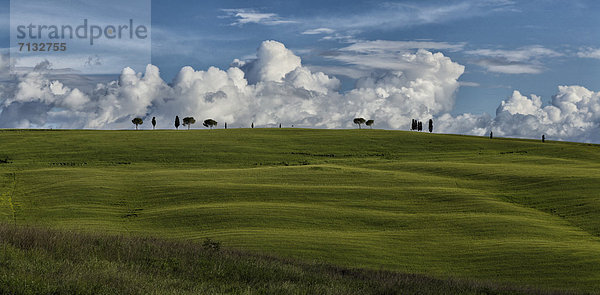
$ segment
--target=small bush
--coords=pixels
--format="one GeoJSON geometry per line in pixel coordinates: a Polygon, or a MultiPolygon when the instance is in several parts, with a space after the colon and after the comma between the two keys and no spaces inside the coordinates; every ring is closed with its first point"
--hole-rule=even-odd
{"type": "Polygon", "coordinates": [[[218,241],[213,240],[209,238],[206,238],[203,243],[202,245],[205,250],[214,251],[216,252],[220,250],[221,243],[218,241]]]}

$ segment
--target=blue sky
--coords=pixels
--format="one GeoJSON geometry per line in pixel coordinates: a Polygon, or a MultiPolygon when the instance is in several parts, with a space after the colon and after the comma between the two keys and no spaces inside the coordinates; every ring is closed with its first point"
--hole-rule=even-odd
{"type": "MultiPolygon", "coordinates": [[[[476,114],[481,126],[465,130],[449,123],[447,132],[479,134],[503,125],[507,134],[518,136],[518,128],[506,127],[504,117],[493,119],[503,101],[520,107],[501,108],[512,116],[535,116],[541,125],[531,135],[548,130],[565,139],[595,140],[590,137],[600,125],[585,96],[597,97],[600,85],[600,2],[589,0],[560,1],[556,0],[521,1],[516,0],[396,1],[173,1],[151,0],[152,46],[151,62],[159,68],[162,79],[169,84],[186,65],[198,70],[207,70],[211,65],[226,71],[235,59],[252,61],[264,40],[276,40],[302,59],[302,65],[313,73],[322,72],[341,81],[340,95],[359,90],[356,85],[359,78],[414,67],[403,56],[413,57],[421,49],[441,54],[457,65],[464,66],[464,73],[457,75],[460,85],[451,99],[446,92],[444,101],[451,101],[455,107],[437,112],[420,112],[428,116],[440,116],[448,111],[454,121],[475,119],[461,115],[467,113],[476,114]],[[560,101],[552,102],[553,97],[559,96],[568,100],[570,91],[576,92],[580,102],[575,110],[581,120],[571,120],[571,108],[560,101]],[[563,115],[547,121],[554,110],[543,108],[552,105],[561,110],[563,115]],[[562,85],[583,87],[586,91],[573,88],[558,90],[562,85]],[[585,130],[585,134],[569,135],[574,129],[585,130]],[[543,105],[535,104],[539,96],[543,105]],[[569,123],[565,130],[558,127],[569,123]]],[[[0,0],[0,47],[6,48],[10,45],[8,16],[9,0],[0,0]]],[[[457,79],[441,72],[432,77],[425,71],[413,69],[418,77],[444,88],[446,78],[457,79]]],[[[383,115],[390,123],[395,120],[385,107],[373,112],[374,103],[356,111],[383,115]]],[[[144,66],[122,62],[118,68],[130,66],[137,72],[144,72],[144,66]]],[[[401,92],[404,86],[412,89],[408,80],[393,85],[401,92]]],[[[402,116],[407,116],[423,106],[413,105],[402,116]]],[[[124,47],[121,55],[135,55],[134,51],[124,47]]],[[[400,103],[389,101],[396,107],[401,107],[400,103]]],[[[71,4],[84,0],[70,0],[71,4]]]]}
{"type": "MultiPolygon", "coordinates": [[[[436,49],[467,68],[460,80],[469,83],[459,89],[453,114],[487,112],[493,114],[499,102],[507,97],[516,89],[526,94],[535,93],[547,102],[555,92],[558,85],[580,85],[592,90],[600,90],[600,58],[581,58],[577,54],[587,48],[600,49],[600,1],[569,1],[546,0],[530,1],[489,0],[435,1],[192,1],[170,1],[152,0],[152,63],[158,66],[165,80],[170,81],[183,66],[190,65],[200,70],[213,66],[226,69],[234,58],[252,57],[261,41],[273,39],[283,43],[301,57],[304,65],[315,66],[344,65],[323,57],[327,53],[352,44],[354,40],[429,41],[464,45],[460,50],[436,49]],[[474,53],[478,50],[501,50],[506,55],[521,50],[526,51],[532,47],[548,49],[557,53],[547,55],[534,53],[517,61],[508,60],[501,54],[489,56],[474,53]],[[489,69],[484,62],[494,60],[500,63],[520,64],[525,68],[511,73],[489,69]],[[318,28],[329,29],[331,33],[302,34],[318,28]],[[237,16],[238,12],[246,15],[247,19],[237,16]]],[[[3,26],[0,30],[0,46],[8,48],[9,34],[7,18],[3,17],[3,26]]],[[[343,83],[342,89],[351,89],[355,80],[341,75],[336,75],[343,83]]],[[[9,8],[9,1],[2,0],[1,5],[4,17],[9,8]]]]}
{"type": "MultiPolygon", "coordinates": [[[[165,79],[171,79],[185,64],[202,69],[214,65],[225,69],[233,59],[252,55],[261,41],[272,39],[280,41],[300,55],[305,65],[327,66],[337,64],[323,57],[324,53],[348,46],[355,40],[430,41],[465,45],[459,50],[438,49],[454,61],[467,67],[460,80],[469,83],[459,89],[454,113],[471,112],[475,113],[486,112],[493,114],[499,102],[507,97],[516,89],[526,94],[535,93],[547,102],[555,92],[558,85],[580,85],[593,90],[600,90],[600,59],[578,57],[581,51],[600,48],[600,1],[480,1],[466,0],[459,1],[251,1],[153,1],[153,62],[160,67],[165,79]],[[329,34],[301,34],[307,31],[321,28],[330,29],[329,34]],[[500,65],[513,65],[512,69],[494,69],[489,66],[494,62],[500,65]],[[247,20],[234,15],[246,13],[247,20]],[[511,58],[519,50],[523,56],[511,58]],[[323,40],[328,35],[339,39],[323,40]]],[[[353,80],[338,75],[348,89],[352,87],[353,80]]]]}

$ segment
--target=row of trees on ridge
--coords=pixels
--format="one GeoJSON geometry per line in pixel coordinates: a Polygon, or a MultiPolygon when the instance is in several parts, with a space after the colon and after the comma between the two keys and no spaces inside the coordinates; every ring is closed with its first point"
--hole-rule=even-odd
{"type": "MultiPolygon", "coordinates": [[[[362,124],[364,124],[372,129],[372,127],[374,124],[374,119],[366,120],[363,118],[354,118],[353,123],[359,126],[359,129],[362,129],[362,124]]],[[[412,118],[410,131],[423,131],[423,122],[413,119],[412,118]]],[[[193,117],[186,117],[182,119],[183,126],[187,126],[189,130],[196,121],[193,117]]],[[[203,121],[203,126],[211,129],[217,126],[218,122],[212,119],[207,119],[203,121]]],[[[138,126],[143,124],[143,119],[136,116],[132,121],[138,131],[138,126]]],[[[428,130],[431,134],[433,131],[433,120],[429,118],[428,123],[428,130]]],[[[177,131],[181,124],[179,117],[180,116],[176,116],[174,124],[177,131]]],[[[151,121],[154,130],[157,123],[154,116],[151,121]]],[[[493,133],[494,132],[490,131],[489,139],[493,139],[493,133]]],[[[546,137],[542,134],[542,142],[545,142],[546,137]]],[[[225,123],[223,128],[227,129],[227,123],[225,123]]],[[[254,123],[253,121],[250,128],[254,128],[254,123]]],[[[279,128],[283,128],[281,124],[279,124],[279,128]]]]}
{"type": "Polygon", "coordinates": [[[361,129],[361,125],[364,124],[368,126],[372,129],[372,125],[374,125],[374,120],[366,120],[363,118],[355,118],[353,121],[353,123],[358,125],[359,127],[359,129],[361,129]]]}
{"type": "MultiPolygon", "coordinates": [[[[411,125],[411,129],[409,130],[416,131],[414,130],[421,132],[419,131],[423,131],[423,124],[422,122],[415,119],[412,119],[411,125]]],[[[429,119],[428,124],[428,129],[431,134],[433,131],[433,120],[431,119],[429,119]]]]}
{"type": "MultiPolygon", "coordinates": [[[[175,126],[177,130],[182,124],[183,122],[183,126],[187,126],[188,130],[192,127],[190,126],[196,123],[196,120],[192,117],[186,117],[181,120],[181,122],[179,116],[176,116],[175,119],[174,126],[175,126]]],[[[217,126],[218,122],[212,119],[208,119],[204,120],[203,125],[204,126],[211,129],[217,126]]],[[[138,126],[143,124],[143,119],[138,117],[137,117],[132,120],[132,123],[136,126],[136,130],[138,130],[138,126]]],[[[153,117],[151,122],[153,127],[154,130],[156,126],[156,117],[153,117]]],[[[225,128],[227,128],[227,123],[225,123],[225,128]]]]}
{"type": "MultiPolygon", "coordinates": [[[[179,116],[176,115],[174,125],[177,130],[183,122],[183,126],[187,126],[189,131],[192,125],[196,123],[195,117],[185,117],[181,122],[179,116]]],[[[354,118],[353,123],[359,126],[359,129],[362,129],[362,125],[364,124],[372,129],[372,127],[374,124],[374,119],[367,120],[363,118],[354,118]]],[[[423,126],[422,122],[412,118],[411,126],[411,130],[423,131],[423,126]]],[[[218,122],[212,119],[207,119],[203,121],[203,126],[211,129],[217,126],[218,122]]],[[[132,123],[136,126],[136,130],[138,130],[138,126],[143,124],[143,119],[137,117],[132,120],[132,123]]],[[[428,128],[430,133],[433,132],[433,120],[429,118],[428,124],[429,124],[428,128]]],[[[151,122],[154,130],[156,125],[156,117],[153,117],[151,122]]],[[[227,123],[225,123],[223,128],[227,129],[227,123]]],[[[254,123],[253,121],[250,128],[254,128],[254,123]]],[[[279,128],[283,128],[281,124],[279,124],[279,128]]]]}

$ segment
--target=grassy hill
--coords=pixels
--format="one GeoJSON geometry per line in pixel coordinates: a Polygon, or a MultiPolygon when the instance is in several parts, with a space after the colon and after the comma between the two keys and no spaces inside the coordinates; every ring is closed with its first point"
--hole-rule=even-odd
{"type": "Polygon", "coordinates": [[[0,130],[0,161],[0,201],[0,223],[30,225],[58,230],[158,238],[179,241],[201,241],[208,237],[221,242],[224,247],[309,262],[317,261],[345,268],[359,268],[421,274],[441,279],[449,278],[490,281],[502,284],[600,293],[600,145],[486,138],[375,130],[230,129],[226,130],[158,131],[56,131],[0,130]]]}

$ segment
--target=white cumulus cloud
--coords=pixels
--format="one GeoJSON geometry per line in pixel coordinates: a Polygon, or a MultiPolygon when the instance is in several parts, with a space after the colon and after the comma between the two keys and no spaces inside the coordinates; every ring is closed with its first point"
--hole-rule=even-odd
{"type": "Polygon", "coordinates": [[[153,117],[157,118],[159,128],[172,128],[174,117],[194,116],[198,121],[210,118],[217,120],[221,126],[226,121],[230,127],[248,127],[253,121],[256,126],[294,125],[299,127],[336,128],[353,127],[352,118],[359,117],[375,120],[375,127],[407,130],[412,118],[424,121],[433,118],[436,132],[458,133],[484,135],[492,131],[498,136],[538,138],[544,133],[549,140],[567,140],[591,142],[600,142],[600,94],[580,86],[559,86],[557,94],[546,104],[536,95],[525,96],[516,91],[499,105],[495,117],[485,114],[462,114],[453,116],[449,114],[454,108],[455,96],[464,67],[443,54],[421,49],[410,51],[376,50],[369,46],[342,50],[330,58],[360,69],[364,75],[357,79],[355,88],[345,92],[340,92],[340,82],[337,78],[303,65],[301,59],[278,41],[264,41],[257,50],[256,58],[246,61],[235,60],[229,69],[209,68],[203,71],[184,66],[171,83],[164,82],[157,66],[148,65],[144,73],[138,73],[130,68],[124,68],[118,80],[101,83],[86,90],[70,87],[51,73],[52,69],[43,64],[31,72],[16,74],[10,79],[0,83],[0,127],[27,128],[37,127],[115,129],[132,128],[131,118],[140,117],[147,121],[153,117]]]}
{"type": "Polygon", "coordinates": [[[301,59],[281,43],[274,41],[265,41],[258,48],[256,58],[245,62],[236,60],[228,70],[212,67],[204,71],[184,66],[170,85],[161,78],[157,67],[149,64],[144,73],[137,73],[128,67],[123,70],[118,81],[98,84],[93,90],[85,92],[67,87],[59,81],[51,80],[50,75],[40,69],[18,77],[18,83],[3,90],[0,126],[7,127],[109,128],[130,128],[130,119],[137,116],[145,118],[156,116],[162,128],[170,127],[175,116],[193,116],[199,119],[212,118],[220,122],[228,122],[230,126],[249,126],[251,121],[260,126],[280,124],[313,127],[352,127],[352,117],[361,116],[376,120],[377,127],[386,128],[404,128],[412,117],[429,118],[441,112],[451,111],[454,101],[454,95],[459,85],[458,79],[465,68],[442,54],[421,50],[396,57],[392,67],[384,66],[357,81],[357,88],[344,94],[340,92],[340,81],[336,78],[302,65],[301,59]]]}
{"type": "Polygon", "coordinates": [[[496,111],[496,117],[492,118],[488,115],[478,115],[466,114],[453,117],[449,115],[442,115],[439,119],[445,122],[437,127],[443,132],[483,135],[492,131],[498,136],[530,138],[539,138],[544,134],[548,139],[557,140],[592,142],[600,142],[600,92],[591,91],[581,86],[558,86],[558,93],[552,99],[548,105],[543,104],[540,97],[534,95],[526,96],[515,90],[508,99],[501,102],[496,111]]]}
{"type": "Polygon", "coordinates": [[[247,76],[248,81],[253,84],[259,81],[270,81],[279,82],[284,78],[286,74],[301,66],[301,59],[285,47],[282,43],[275,41],[266,41],[258,48],[257,55],[257,59],[245,64],[245,67],[248,69],[247,76]]]}

